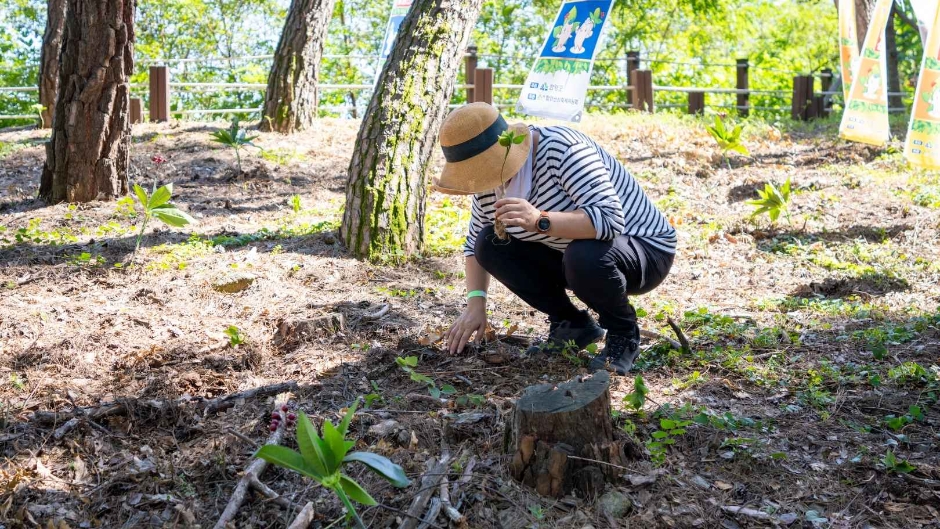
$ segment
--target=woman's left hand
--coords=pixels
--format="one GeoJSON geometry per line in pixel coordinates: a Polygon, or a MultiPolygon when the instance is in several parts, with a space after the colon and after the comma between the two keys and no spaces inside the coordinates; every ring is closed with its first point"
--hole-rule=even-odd
{"type": "Polygon", "coordinates": [[[505,198],[498,201],[494,204],[496,208],[496,218],[502,221],[504,225],[520,227],[526,231],[532,233],[537,233],[537,225],[541,212],[526,200],[519,198],[505,198]]]}

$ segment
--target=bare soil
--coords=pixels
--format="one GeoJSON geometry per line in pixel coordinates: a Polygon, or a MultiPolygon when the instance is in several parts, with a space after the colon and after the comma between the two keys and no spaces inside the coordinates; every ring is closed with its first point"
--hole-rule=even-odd
{"type": "MultiPolygon", "coordinates": [[[[0,135],[0,277],[0,527],[34,527],[64,520],[68,527],[212,527],[256,447],[266,439],[273,397],[248,399],[218,413],[202,414],[192,402],[161,410],[141,404],[146,399],[212,398],[278,382],[297,381],[290,405],[317,420],[337,420],[356,397],[374,393],[372,405],[358,414],[351,430],[359,448],[381,452],[403,466],[416,485],[398,491],[355,465],[347,468],[383,506],[359,510],[369,527],[392,527],[413,498],[426,461],[447,452],[455,456],[453,479],[475,458],[472,478],[453,499],[472,527],[940,527],[940,467],[937,400],[940,342],[939,211],[918,205],[935,184],[890,152],[835,140],[831,124],[787,130],[753,121],[748,128],[751,156],[723,163],[700,123],[683,118],[637,116],[591,118],[579,126],[624,161],[681,232],[678,259],[664,286],[633,301],[643,309],[642,327],[670,334],[664,317],[673,316],[691,340],[693,352],[682,355],[661,343],[647,342],[638,368],[651,392],[642,413],[621,403],[635,379],[615,377],[612,389],[619,435],[647,443],[663,419],[698,419],[658,458],[653,450],[623,468],[624,480],[607,485],[633,501],[628,513],[614,521],[590,498],[545,499],[509,480],[502,439],[507,414],[525,386],[587,373],[581,355],[523,355],[522,339],[497,340],[452,357],[434,339],[461,312],[463,255],[455,247],[439,244],[423,257],[399,263],[367,263],[348,257],[336,233],[357,122],[322,119],[315,130],[288,137],[265,133],[257,142],[269,156],[250,148],[243,152],[244,173],[236,171],[234,154],[207,140],[218,124],[138,125],[134,130],[132,179],[148,189],[155,183],[174,183],[174,201],[200,222],[177,230],[152,222],[132,263],[138,218],[115,202],[48,206],[34,198],[44,158],[42,130],[0,130],[0,135]],[[132,412],[80,423],[58,440],[55,425],[35,420],[36,411],[72,412],[75,407],[126,400],[132,412]],[[791,224],[749,218],[757,189],[792,178],[791,224]],[[418,371],[457,391],[440,401],[396,365],[396,356],[418,356],[418,371]],[[237,293],[218,292],[212,285],[231,274],[251,275],[252,285],[237,293]],[[344,327],[318,324],[296,333],[297,323],[341,313],[344,327]],[[915,468],[907,474],[885,466],[888,451],[915,468]],[[225,331],[234,325],[245,342],[234,346],[225,331]],[[371,427],[391,419],[397,423],[381,435],[371,427]],[[887,424],[890,416],[911,418],[895,429],[887,424]],[[387,303],[391,310],[376,320],[368,317],[387,303]]],[[[326,527],[343,515],[340,503],[321,488],[281,469],[270,468],[261,480],[299,506],[315,503],[315,527],[326,527]]],[[[500,286],[494,286],[490,306],[495,331],[524,339],[546,330],[542,318],[500,286]]],[[[237,527],[284,527],[297,515],[253,493],[236,518],[237,527]]],[[[436,235],[452,242],[464,229],[462,217],[440,220],[449,205],[431,195],[428,206],[436,235]]]]}

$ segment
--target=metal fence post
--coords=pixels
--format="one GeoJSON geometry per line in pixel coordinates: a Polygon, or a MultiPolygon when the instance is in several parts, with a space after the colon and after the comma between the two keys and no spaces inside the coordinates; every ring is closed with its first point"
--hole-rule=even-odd
{"type": "MultiPolygon", "coordinates": [[[[478,48],[474,45],[470,45],[467,49],[467,54],[465,57],[465,84],[472,85],[475,83],[475,73],[477,66],[477,54],[478,48]]],[[[468,104],[474,102],[474,88],[466,88],[466,100],[468,104]]]]}
{"type": "Polygon", "coordinates": [[[149,70],[150,75],[149,84],[149,91],[150,99],[149,103],[150,117],[150,121],[155,122],[165,122],[170,120],[170,94],[169,84],[170,78],[168,66],[151,66],[149,70]]]}
{"type": "MultiPolygon", "coordinates": [[[[749,90],[749,59],[738,59],[736,69],[736,88],[739,90],[749,90]]],[[[749,114],[749,93],[737,93],[737,102],[738,112],[741,117],[747,117],[749,114]]]]}
{"type": "Polygon", "coordinates": [[[489,104],[493,104],[493,69],[489,68],[476,68],[474,74],[474,102],[484,102],[489,104]]]}

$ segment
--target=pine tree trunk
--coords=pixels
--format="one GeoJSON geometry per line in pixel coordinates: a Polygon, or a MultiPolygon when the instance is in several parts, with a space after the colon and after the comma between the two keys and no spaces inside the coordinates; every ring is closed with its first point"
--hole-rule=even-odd
{"type": "Polygon", "coordinates": [[[289,133],[311,127],[317,115],[318,83],[321,59],[328,27],[332,17],[335,0],[292,0],[268,79],[261,130],[289,133]]]}
{"type": "Polygon", "coordinates": [[[859,51],[862,48],[868,28],[871,17],[876,1],[877,0],[855,0],[856,12],[856,28],[859,51]]]}
{"type": "Polygon", "coordinates": [[[51,128],[59,79],[59,57],[65,25],[67,0],[47,0],[47,19],[41,52],[39,78],[39,103],[46,108],[41,113],[41,128],[51,128]]]}
{"type": "Polygon", "coordinates": [[[133,69],[133,53],[135,0],[68,0],[68,14],[61,55],[59,89],[55,107],[51,140],[46,144],[47,158],[42,176],[40,196],[51,202],[84,202],[100,199],[111,199],[127,193],[130,135],[129,108],[129,79],[133,69]]]}
{"type": "Polygon", "coordinates": [[[426,171],[432,152],[437,146],[437,133],[447,110],[465,49],[482,4],[482,0],[416,0],[402,23],[395,45],[379,77],[378,83],[362,122],[348,172],[346,205],[340,236],[355,256],[371,258],[408,255],[420,249],[423,241],[426,187],[426,171]]]}

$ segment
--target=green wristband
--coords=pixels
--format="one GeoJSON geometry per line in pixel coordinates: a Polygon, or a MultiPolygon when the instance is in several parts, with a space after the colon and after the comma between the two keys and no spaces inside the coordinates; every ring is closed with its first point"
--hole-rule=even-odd
{"type": "Polygon", "coordinates": [[[475,297],[480,297],[484,298],[488,297],[486,291],[480,290],[476,290],[474,291],[468,292],[467,297],[468,300],[475,297]]]}

